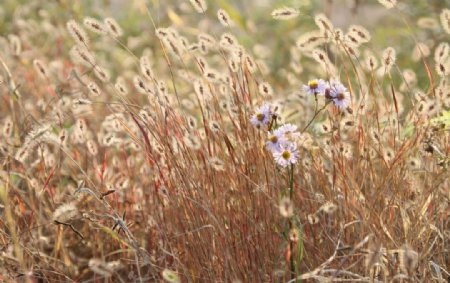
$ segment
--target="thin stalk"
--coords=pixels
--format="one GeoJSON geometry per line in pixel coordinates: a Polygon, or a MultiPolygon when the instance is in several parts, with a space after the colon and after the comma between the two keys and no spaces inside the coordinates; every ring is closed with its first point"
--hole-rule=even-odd
{"type": "MultiPolygon", "coordinates": [[[[290,252],[290,269],[291,279],[295,279],[296,277],[296,272],[294,256],[294,242],[292,241],[291,240],[289,236],[288,237],[290,252]]],[[[290,202],[292,203],[293,201],[293,180],[294,164],[290,164],[292,165],[288,168],[288,185],[290,202]]],[[[293,230],[294,225],[293,221],[293,217],[292,215],[289,219],[289,230],[287,235],[289,235],[289,232],[293,230]]]]}
{"type": "Polygon", "coordinates": [[[326,102],[324,106],[318,110],[316,110],[314,115],[310,121],[308,123],[302,130],[301,133],[304,133],[307,129],[312,123],[321,111],[323,111],[327,106],[330,102],[326,102]]]}

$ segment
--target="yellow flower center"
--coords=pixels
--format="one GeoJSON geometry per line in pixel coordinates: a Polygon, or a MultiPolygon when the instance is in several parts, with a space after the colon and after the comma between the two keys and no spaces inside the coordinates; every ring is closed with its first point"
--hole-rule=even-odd
{"type": "Polygon", "coordinates": [[[291,157],[291,153],[288,151],[284,151],[281,156],[283,157],[283,159],[287,160],[291,157]]]}
{"type": "Polygon", "coordinates": [[[257,120],[261,122],[265,119],[265,115],[262,113],[258,113],[256,116],[257,120]]]}
{"type": "Polygon", "coordinates": [[[315,80],[311,81],[309,81],[308,84],[311,89],[315,89],[318,88],[318,82],[315,80]]]}
{"type": "Polygon", "coordinates": [[[277,136],[273,135],[271,136],[270,136],[269,140],[271,141],[269,142],[276,143],[278,140],[277,136]]]}

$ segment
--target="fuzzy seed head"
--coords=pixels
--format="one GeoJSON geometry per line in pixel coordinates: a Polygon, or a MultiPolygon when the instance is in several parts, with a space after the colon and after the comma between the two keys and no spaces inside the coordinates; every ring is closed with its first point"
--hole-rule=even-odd
{"type": "Polygon", "coordinates": [[[48,73],[47,69],[41,61],[37,59],[35,59],[34,61],[33,59],[33,64],[40,77],[44,79],[48,79],[48,73]]]}
{"type": "Polygon", "coordinates": [[[190,0],[191,4],[197,12],[201,14],[206,12],[207,8],[207,5],[205,1],[203,0],[190,0]]]}
{"type": "Polygon", "coordinates": [[[310,51],[326,42],[326,38],[322,32],[320,31],[311,31],[313,32],[308,32],[299,37],[296,42],[296,45],[300,50],[305,51],[310,51]]]}
{"type": "Polygon", "coordinates": [[[450,34],[450,9],[443,9],[443,10],[440,15],[440,18],[441,24],[444,30],[447,34],[450,34]]]}
{"type": "Polygon", "coordinates": [[[333,24],[332,23],[325,14],[317,14],[314,19],[316,24],[319,28],[320,30],[326,34],[330,34],[333,32],[334,28],[333,24]]]}
{"type": "Polygon", "coordinates": [[[105,27],[108,34],[115,38],[122,36],[123,32],[120,26],[116,21],[114,18],[105,18],[104,21],[105,27]]]}
{"type": "Polygon", "coordinates": [[[58,207],[53,213],[53,220],[59,221],[60,222],[64,222],[64,223],[72,219],[77,216],[78,212],[78,210],[75,204],[73,203],[67,203],[58,207]]]}
{"type": "Polygon", "coordinates": [[[396,6],[397,2],[397,0],[379,0],[377,1],[387,9],[390,9],[396,6]]]}
{"type": "Polygon", "coordinates": [[[77,44],[87,47],[89,46],[89,40],[85,31],[78,24],[75,20],[69,20],[66,25],[68,30],[70,34],[77,44]]]}
{"type": "Polygon", "coordinates": [[[22,43],[19,37],[19,36],[11,34],[8,37],[10,45],[11,53],[16,56],[20,55],[22,51],[22,43]]]}
{"type": "Polygon", "coordinates": [[[435,62],[443,62],[448,58],[450,49],[449,44],[446,42],[441,42],[436,48],[435,50],[434,57],[435,62]]]}
{"type": "Polygon", "coordinates": [[[233,24],[233,23],[229,15],[225,10],[221,9],[220,8],[217,12],[217,16],[219,21],[223,26],[228,27],[232,26],[233,24]]]}
{"type": "Polygon", "coordinates": [[[84,17],[83,23],[86,28],[95,33],[103,35],[104,34],[106,34],[106,30],[103,23],[99,21],[96,19],[90,17],[86,17],[85,19],[84,17]]]}
{"type": "Polygon", "coordinates": [[[140,65],[141,72],[145,79],[151,81],[154,79],[154,75],[152,70],[151,67],[150,61],[148,57],[149,56],[142,56],[139,61],[140,65]]]}
{"type": "Polygon", "coordinates": [[[123,78],[119,77],[118,77],[114,86],[117,91],[122,95],[127,95],[128,93],[128,88],[127,88],[123,78]]]}
{"type": "Polygon", "coordinates": [[[382,54],[383,61],[382,62],[383,66],[386,70],[388,73],[394,64],[395,64],[396,60],[396,52],[394,48],[390,47],[389,47],[385,49],[382,54]]]}
{"type": "Polygon", "coordinates": [[[91,95],[92,94],[94,96],[100,96],[101,94],[101,90],[99,86],[98,87],[97,83],[93,82],[89,82],[87,85],[87,87],[91,95]]]}
{"type": "Polygon", "coordinates": [[[282,197],[279,204],[279,209],[280,213],[283,217],[288,218],[292,217],[294,213],[294,206],[291,200],[287,197],[282,197]]]}
{"type": "Polygon", "coordinates": [[[296,9],[289,7],[284,7],[282,8],[276,9],[272,11],[271,16],[276,20],[289,20],[295,18],[299,15],[299,11],[296,9]]]}

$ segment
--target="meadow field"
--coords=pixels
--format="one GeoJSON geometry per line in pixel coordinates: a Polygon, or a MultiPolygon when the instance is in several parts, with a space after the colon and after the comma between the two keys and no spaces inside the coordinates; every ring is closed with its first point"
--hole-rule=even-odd
{"type": "Polygon", "coordinates": [[[450,278],[450,44],[450,0],[54,0],[2,0],[0,4],[0,282],[387,282],[449,282],[450,278]]]}

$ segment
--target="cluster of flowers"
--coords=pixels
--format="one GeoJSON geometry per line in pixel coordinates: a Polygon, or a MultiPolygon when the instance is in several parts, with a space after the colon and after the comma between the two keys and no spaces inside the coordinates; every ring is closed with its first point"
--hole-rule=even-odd
{"type": "MultiPolygon", "coordinates": [[[[299,154],[296,141],[299,139],[301,134],[297,130],[297,126],[290,124],[286,124],[276,127],[276,119],[278,115],[273,109],[272,105],[267,103],[256,109],[250,120],[253,125],[259,129],[263,128],[268,130],[268,137],[265,146],[272,154],[277,164],[283,167],[296,164],[298,160],[299,154]]],[[[330,80],[328,83],[321,79],[308,81],[308,84],[303,86],[303,90],[308,94],[316,96],[324,96],[329,102],[333,102],[335,106],[341,109],[347,108],[350,102],[350,95],[346,87],[340,82],[336,80],[330,80]]]]}
{"type": "Polygon", "coordinates": [[[308,94],[317,96],[317,95],[321,96],[325,96],[326,99],[333,102],[335,106],[339,108],[339,109],[343,109],[347,108],[350,102],[350,94],[347,89],[340,81],[336,80],[331,80],[327,82],[321,79],[316,79],[308,82],[308,84],[303,86],[303,90],[308,94]]]}
{"type": "Polygon", "coordinates": [[[297,126],[290,124],[285,124],[275,128],[273,124],[278,115],[273,109],[272,104],[267,103],[256,109],[250,120],[251,123],[258,128],[268,128],[268,137],[265,146],[272,154],[277,164],[282,167],[286,167],[297,163],[299,154],[296,141],[300,137],[300,133],[297,130],[297,126]]]}

